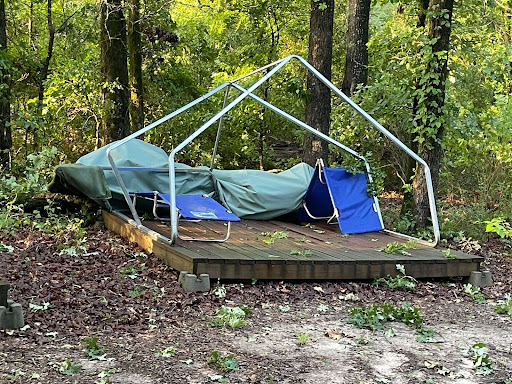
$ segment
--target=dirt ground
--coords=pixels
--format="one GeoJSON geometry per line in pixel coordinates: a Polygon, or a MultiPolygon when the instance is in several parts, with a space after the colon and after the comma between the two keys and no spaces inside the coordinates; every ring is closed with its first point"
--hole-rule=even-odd
{"type": "Polygon", "coordinates": [[[55,240],[40,232],[0,234],[0,243],[14,247],[13,252],[0,252],[0,277],[13,285],[9,297],[23,306],[26,326],[23,330],[0,331],[0,383],[217,383],[512,383],[512,318],[494,311],[496,302],[512,291],[512,258],[501,254],[496,244],[487,244],[478,252],[486,257],[486,267],[492,271],[495,285],[481,289],[487,302],[480,304],[465,294],[462,281],[421,281],[414,292],[373,286],[370,282],[218,282],[209,293],[183,293],[177,282],[178,273],[153,256],[145,254],[138,248],[98,225],[87,230],[87,254],[80,256],[60,254],[55,240]],[[427,342],[418,342],[415,329],[399,322],[387,322],[384,330],[361,329],[348,322],[351,308],[388,303],[398,306],[405,302],[416,306],[425,322],[423,328],[436,332],[427,342]],[[210,325],[222,305],[230,307],[246,305],[251,311],[244,326],[235,329],[210,325]],[[475,347],[477,343],[484,343],[491,367],[485,376],[475,366],[475,347]],[[92,359],[86,352],[86,338],[94,338],[103,349],[99,359],[92,359]],[[207,362],[215,350],[218,355],[218,362],[207,362]],[[236,360],[236,365],[220,364],[236,360]]]}

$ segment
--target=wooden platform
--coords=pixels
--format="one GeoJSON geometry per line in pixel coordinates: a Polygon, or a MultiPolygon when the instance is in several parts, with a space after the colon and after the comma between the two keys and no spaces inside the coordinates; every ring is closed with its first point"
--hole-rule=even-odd
{"type": "MultiPolygon", "coordinates": [[[[407,249],[408,254],[388,254],[377,250],[394,241],[404,243],[404,239],[382,232],[378,232],[355,235],[342,235],[337,225],[325,224],[307,227],[276,221],[255,221],[243,220],[239,223],[233,223],[231,237],[226,243],[216,243],[178,240],[173,246],[169,242],[170,230],[166,224],[153,221],[144,221],[145,227],[138,227],[134,221],[120,214],[103,212],[105,223],[108,228],[137,243],[148,252],[152,252],[172,268],[197,274],[206,273],[213,279],[254,279],[297,280],[349,280],[370,279],[396,274],[396,263],[405,265],[406,273],[417,278],[440,278],[460,276],[468,276],[473,271],[479,270],[482,257],[451,250],[450,254],[457,258],[447,258],[442,248],[431,248],[418,244],[417,249],[407,249]],[[272,240],[272,234],[286,236],[272,240]]],[[[223,223],[204,221],[200,223],[185,223],[180,226],[180,234],[201,237],[218,237],[227,230],[223,223]]]]}

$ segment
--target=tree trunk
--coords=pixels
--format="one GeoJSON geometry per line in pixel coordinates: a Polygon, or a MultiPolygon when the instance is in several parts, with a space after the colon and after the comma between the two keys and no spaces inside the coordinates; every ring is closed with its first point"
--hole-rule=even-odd
{"type": "Polygon", "coordinates": [[[31,1],[29,5],[29,15],[27,24],[28,30],[28,45],[31,46],[32,46],[33,42],[33,31],[34,33],[33,24],[33,1],[31,1]]]}
{"type": "Polygon", "coordinates": [[[131,120],[131,131],[134,132],[144,128],[144,116],[142,62],[141,30],[140,7],[140,0],[128,0],[129,7],[128,36],[127,34],[128,46],[129,64],[131,91],[130,116],[131,120]]]}
{"type": "MultiPolygon", "coordinates": [[[[433,187],[435,192],[438,186],[440,166],[442,154],[442,140],[445,126],[445,87],[448,70],[447,66],[448,60],[449,42],[454,0],[430,0],[426,19],[427,39],[431,44],[426,46],[425,54],[428,58],[425,71],[417,89],[423,96],[422,101],[418,106],[418,110],[415,117],[415,130],[418,136],[418,155],[426,161],[431,170],[433,187]]],[[[415,206],[416,226],[423,229],[429,224],[430,211],[424,172],[418,166],[413,184],[413,190],[415,206]]]]}
{"type": "MultiPolygon", "coordinates": [[[[9,167],[10,163],[10,152],[12,148],[12,141],[10,123],[10,83],[8,71],[8,65],[0,66],[0,169],[5,169],[9,167]]],[[[5,5],[4,0],[0,0],[0,55],[5,56],[7,49],[6,19],[5,10],[5,5]]]]}
{"type": "MultiPolygon", "coordinates": [[[[41,74],[38,83],[38,99],[37,112],[40,120],[42,121],[42,116],[44,97],[45,83],[48,77],[50,63],[53,55],[53,51],[55,36],[55,28],[53,24],[52,11],[52,0],[47,0],[47,23],[49,36],[48,38],[47,51],[46,56],[42,65],[41,70],[41,74]]],[[[37,129],[35,127],[32,133],[33,135],[33,149],[36,150],[38,146],[37,129]]]]}
{"type": "Polygon", "coordinates": [[[106,142],[115,141],[127,136],[130,132],[129,105],[129,92],[127,58],[126,37],[126,24],[121,0],[101,0],[101,71],[103,80],[106,84],[103,88],[103,97],[105,112],[103,120],[103,137],[106,142]]]}
{"type": "MultiPolygon", "coordinates": [[[[404,195],[400,215],[401,218],[408,218],[407,216],[413,213],[415,209],[414,192],[412,188],[408,188],[404,190],[404,195]]],[[[408,155],[404,154],[405,158],[406,169],[404,177],[404,182],[408,184],[413,181],[417,170],[417,165],[415,160],[408,155]]],[[[417,28],[426,28],[426,16],[430,0],[418,0],[419,6],[417,28]]],[[[408,132],[406,142],[410,149],[417,153],[418,153],[418,144],[415,140],[417,134],[408,132]]],[[[414,116],[418,110],[419,97],[415,95],[413,102],[412,110],[414,116]]],[[[419,88],[419,79],[415,79],[414,82],[415,88],[419,88]]]]}
{"type": "Polygon", "coordinates": [[[347,26],[346,49],[346,60],[344,78],[342,85],[342,92],[349,96],[353,96],[356,91],[358,86],[367,84],[368,72],[368,50],[367,45],[368,41],[370,6],[371,0],[348,0],[347,9],[347,26]]]}
{"type": "MultiPolygon", "coordinates": [[[[322,2],[311,0],[310,30],[309,39],[308,62],[313,66],[324,76],[329,80],[331,79],[332,51],[333,37],[334,0],[329,0],[322,2]]],[[[306,124],[325,134],[329,134],[331,106],[331,96],[329,88],[322,83],[312,74],[308,72],[307,79],[307,87],[309,92],[309,96],[306,103],[306,111],[305,116],[306,124]]],[[[304,148],[303,161],[313,166],[318,158],[322,158],[326,165],[328,160],[328,143],[311,134],[306,134],[304,141],[304,148]]]]}

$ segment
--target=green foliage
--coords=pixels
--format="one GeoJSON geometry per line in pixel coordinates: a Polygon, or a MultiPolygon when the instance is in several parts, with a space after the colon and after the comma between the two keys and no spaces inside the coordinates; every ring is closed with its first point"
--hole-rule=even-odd
{"type": "Polygon", "coordinates": [[[445,258],[450,259],[457,259],[457,256],[454,254],[452,254],[450,249],[446,249],[446,250],[441,251],[445,257],[445,258]]]}
{"type": "Polygon", "coordinates": [[[391,321],[399,321],[415,328],[421,328],[424,321],[419,313],[419,309],[410,305],[409,303],[404,303],[399,307],[395,307],[390,304],[373,305],[353,308],[350,312],[351,317],[348,322],[360,328],[368,328],[374,330],[383,330],[386,322],[391,321]]]}
{"type": "Polygon", "coordinates": [[[432,342],[434,339],[435,332],[434,330],[421,328],[421,329],[416,330],[416,340],[423,343],[432,342]]]}
{"type": "Polygon", "coordinates": [[[308,342],[309,338],[309,335],[306,333],[300,333],[297,337],[297,341],[299,346],[303,346],[304,345],[308,342]]]}
{"type": "Polygon", "coordinates": [[[226,292],[227,292],[226,288],[224,284],[221,285],[219,281],[215,287],[212,292],[217,296],[220,298],[222,298],[226,297],[226,292]]]}
{"type": "Polygon", "coordinates": [[[312,255],[312,251],[303,247],[300,249],[293,249],[290,251],[290,255],[296,255],[300,256],[311,257],[312,255]]]}
{"type": "Polygon", "coordinates": [[[417,248],[417,245],[416,241],[412,240],[408,240],[408,242],[406,243],[391,242],[387,244],[383,247],[378,250],[389,254],[396,254],[411,255],[405,250],[409,249],[413,249],[417,248]]]}
{"type": "Polygon", "coordinates": [[[56,362],[49,362],[48,364],[55,369],[61,374],[71,376],[81,371],[81,366],[70,359],[68,358],[63,361],[58,363],[56,362]]]}
{"type": "Polygon", "coordinates": [[[239,370],[237,359],[235,358],[233,354],[227,356],[223,358],[221,358],[218,351],[214,350],[207,359],[207,364],[215,364],[220,368],[226,371],[234,371],[239,370]]]}
{"type": "Polygon", "coordinates": [[[136,266],[130,265],[132,266],[127,266],[120,270],[120,274],[125,275],[131,279],[136,279],[138,276],[139,272],[143,271],[144,270],[148,267],[144,264],[139,265],[141,266],[136,266]]]}
{"type": "Polygon", "coordinates": [[[209,325],[216,326],[228,326],[232,328],[239,328],[244,326],[245,322],[246,316],[250,314],[251,310],[246,306],[242,306],[232,307],[222,306],[216,313],[214,320],[209,325]]]}
{"type": "Polygon", "coordinates": [[[473,284],[467,283],[469,284],[464,284],[463,289],[464,287],[464,294],[469,297],[474,301],[479,304],[483,304],[487,303],[485,296],[480,290],[480,287],[472,285],[473,284]]]}
{"type": "Polygon", "coordinates": [[[512,296],[509,293],[505,294],[505,298],[502,300],[498,300],[498,301],[495,308],[495,312],[501,314],[506,314],[511,317],[512,317],[512,296]]]}
{"type": "Polygon", "coordinates": [[[12,252],[14,251],[14,247],[8,245],[4,245],[6,244],[0,242],[0,252],[12,252]]]}
{"type": "Polygon", "coordinates": [[[53,163],[57,156],[57,147],[44,147],[39,153],[27,155],[26,164],[15,166],[10,173],[2,175],[0,179],[0,202],[16,204],[20,204],[24,203],[35,196],[40,195],[47,191],[47,187],[51,176],[53,163]]]}
{"type": "Polygon", "coordinates": [[[274,243],[276,239],[283,239],[288,237],[288,236],[287,232],[281,231],[274,231],[273,233],[267,232],[262,232],[258,235],[263,236],[264,236],[263,241],[266,244],[272,244],[274,243]]]}
{"type": "Polygon", "coordinates": [[[51,304],[48,302],[43,302],[43,304],[41,305],[36,304],[32,303],[29,303],[28,308],[33,311],[42,311],[46,310],[51,307],[51,304]]]}
{"type": "Polygon", "coordinates": [[[491,374],[494,370],[488,353],[488,349],[486,348],[484,343],[475,343],[467,352],[472,356],[473,360],[473,368],[476,370],[477,374],[486,375],[491,374]]]}
{"type": "Polygon", "coordinates": [[[174,347],[170,346],[168,347],[167,347],[161,351],[154,354],[155,357],[163,357],[165,358],[170,357],[174,357],[176,353],[176,349],[174,347]]]}
{"type": "Polygon", "coordinates": [[[414,277],[406,275],[405,269],[404,265],[398,264],[397,263],[396,268],[399,273],[394,277],[390,276],[389,274],[387,278],[378,278],[373,281],[373,284],[377,286],[380,285],[384,285],[390,288],[404,288],[411,291],[415,290],[418,281],[414,277]]]}
{"type": "Polygon", "coordinates": [[[490,220],[483,221],[486,225],[485,231],[488,233],[495,233],[502,238],[512,239],[512,226],[505,219],[501,217],[497,217],[490,220]]]}
{"type": "Polygon", "coordinates": [[[88,355],[90,359],[95,360],[106,360],[106,354],[102,353],[104,352],[104,346],[100,345],[98,342],[98,337],[87,337],[84,339],[85,343],[85,348],[83,351],[88,355]]]}

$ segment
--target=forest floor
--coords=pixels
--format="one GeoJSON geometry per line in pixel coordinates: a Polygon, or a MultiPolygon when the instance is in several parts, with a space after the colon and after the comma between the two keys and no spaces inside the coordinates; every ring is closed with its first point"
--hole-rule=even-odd
{"type": "Polygon", "coordinates": [[[269,282],[219,283],[208,293],[183,293],[177,282],[178,272],[99,225],[87,229],[87,253],[81,256],[60,253],[55,239],[39,230],[0,235],[0,242],[13,250],[0,252],[0,278],[11,282],[10,298],[23,305],[26,326],[23,330],[0,331],[0,383],[49,383],[282,383],[510,383],[512,379],[512,317],[495,312],[496,303],[512,292],[512,257],[505,255],[497,243],[484,245],[478,252],[486,257],[486,267],[492,271],[495,284],[468,296],[461,281],[420,281],[414,291],[375,286],[368,282],[317,282],[305,283],[269,282]],[[405,301],[416,307],[424,321],[423,329],[435,331],[420,343],[416,329],[401,322],[387,322],[382,330],[359,328],[347,321],[353,308],[387,303],[400,307],[405,301]],[[242,327],[234,328],[210,325],[221,306],[247,306],[251,311],[242,327]]]}

